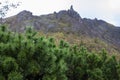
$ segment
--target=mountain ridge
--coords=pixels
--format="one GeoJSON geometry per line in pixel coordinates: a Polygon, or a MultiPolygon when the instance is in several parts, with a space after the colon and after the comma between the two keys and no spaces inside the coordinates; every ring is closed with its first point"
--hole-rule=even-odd
{"type": "Polygon", "coordinates": [[[46,32],[44,33],[51,32],[63,32],[68,34],[70,33],[78,35],[78,36],[83,35],[93,38],[98,38],[106,42],[114,45],[118,47],[120,47],[120,36],[117,35],[120,35],[120,27],[117,27],[113,25],[102,20],[98,20],[96,17],[95,19],[81,18],[81,17],[73,8],[73,6],[71,6],[70,9],[66,10],[60,10],[62,11],[52,13],[47,15],[35,16],[29,11],[24,10],[24,11],[21,12],[14,16],[4,19],[5,23],[8,24],[9,27],[12,31],[17,32],[24,32],[24,31],[26,28],[26,26],[31,26],[36,30],[46,32]]]}

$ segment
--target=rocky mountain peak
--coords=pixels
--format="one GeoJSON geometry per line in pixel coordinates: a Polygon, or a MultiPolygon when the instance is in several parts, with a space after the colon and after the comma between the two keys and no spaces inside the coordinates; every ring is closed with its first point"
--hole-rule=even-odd
{"type": "Polygon", "coordinates": [[[78,20],[81,19],[80,15],[74,10],[72,4],[69,10],[68,9],[68,14],[72,17],[78,20]]]}
{"type": "Polygon", "coordinates": [[[17,14],[17,16],[18,22],[24,20],[28,20],[32,19],[33,15],[32,16],[32,12],[24,10],[23,11],[17,14]]]}
{"type": "Polygon", "coordinates": [[[79,14],[74,10],[72,4],[70,8],[71,9],[66,10],[63,10],[57,13],[55,12],[57,18],[59,19],[64,16],[67,15],[68,15],[72,18],[76,19],[77,21],[81,20],[81,18],[79,14]]]}

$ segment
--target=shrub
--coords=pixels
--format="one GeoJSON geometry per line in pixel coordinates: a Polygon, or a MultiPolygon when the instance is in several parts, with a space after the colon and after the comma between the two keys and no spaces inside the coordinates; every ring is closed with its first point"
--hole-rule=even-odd
{"type": "Polygon", "coordinates": [[[120,78],[120,64],[116,59],[114,56],[108,56],[106,51],[104,50],[99,54],[94,53],[89,51],[84,47],[83,46],[79,47],[75,45],[71,45],[63,40],[60,41],[59,44],[56,44],[54,39],[52,38],[47,38],[39,36],[36,36],[36,32],[32,29],[29,29],[24,33],[19,34],[11,32],[8,30],[6,28],[3,24],[0,28],[0,80],[119,80],[120,78]]]}

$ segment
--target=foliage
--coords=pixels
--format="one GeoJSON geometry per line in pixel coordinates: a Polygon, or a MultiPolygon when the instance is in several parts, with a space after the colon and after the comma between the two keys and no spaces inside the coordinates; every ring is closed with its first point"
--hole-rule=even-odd
{"type": "Polygon", "coordinates": [[[10,9],[11,8],[15,8],[20,5],[20,3],[14,4],[15,3],[11,3],[7,1],[3,2],[0,2],[0,17],[4,17],[10,9]]]}
{"type": "Polygon", "coordinates": [[[5,25],[1,25],[0,28],[0,80],[120,80],[120,64],[116,59],[114,56],[108,56],[106,51],[105,50],[101,51],[102,52],[98,54],[88,51],[83,45],[79,47],[75,45],[71,45],[63,40],[60,41],[59,44],[56,44],[54,38],[45,38],[44,36],[40,36],[36,35],[38,33],[33,30],[34,29],[29,28],[23,33],[14,33],[8,30],[6,26],[5,25]]]}
{"type": "Polygon", "coordinates": [[[16,72],[12,72],[8,74],[8,80],[23,80],[23,77],[20,73],[16,72]]]}

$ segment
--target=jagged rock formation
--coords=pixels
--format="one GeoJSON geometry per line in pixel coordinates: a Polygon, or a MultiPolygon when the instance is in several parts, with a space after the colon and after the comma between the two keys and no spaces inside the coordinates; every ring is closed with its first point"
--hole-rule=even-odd
{"type": "Polygon", "coordinates": [[[72,7],[71,5],[70,10],[68,10],[68,13],[69,15],[77,20],[81,19],[80,15],[73,9],[73,5],[72,7]]]}
{"type": "Polygon", "coordinates": [[[73,9],[73,7],[72,5],[68,11],[64,10],[57,13],[56,14],[56,18],[60,19],[62,17],[60,16],[67,15],[68,15],[73,18],[79,21],[81,18],[79,14],[73,9]]]}
{"type": "Polygon", "coordinates": [[[37,16],[32,15],[32,13],[28,11],[23,11],[18,14],[15,16],[8,18],[5,19],[6,22],[5,23],[9,24],[11,30],[15,31],[16,32],[22,32],[24,31],[26,26],[33,26],[34,29],[46,32],[64,32],[68,34],[70,33],[75,34],[79,36],[82,35],[88,36],[93,38],[95,37],[100,38],[100,39],[112,44],[116,45],[120,47],[120,36],[117,35],[120,35],[120,27],[115,27],[115,26],[108,23],[102,20],[94,19],[93,20],[85,18],[81,18],[79,14],[73,9],[73,6],[70,6],[72,7],[68,10],[63,10],[58,12],[55,12],[52,14],[37,16]]]}

